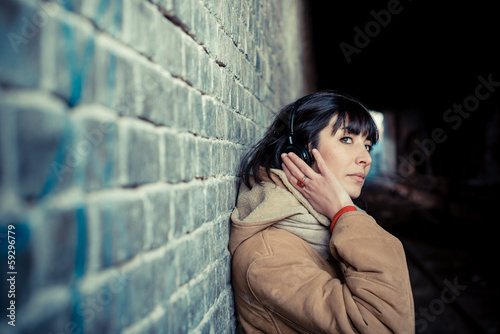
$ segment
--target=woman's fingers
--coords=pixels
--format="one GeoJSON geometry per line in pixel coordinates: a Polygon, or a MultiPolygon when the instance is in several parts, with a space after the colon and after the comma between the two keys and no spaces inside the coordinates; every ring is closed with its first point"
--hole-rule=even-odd
{"type": "Polygon", "coordinates": [[[318,149],[313,149],[312,152],[314,156],[320,174],[325,176],[332,171],[330,171],[330,170],[323,159],[318,149]]]}
{"type": "Polygon", "coordinates": [[[293,163],[290,167],[290,161],[284,161],[282,165],[284,171],[289,181],[293,183],[297,181],[297,179],[301,177],[300,175],[299,177],[300,171],[295,165],[294,167],[293,163]],[[292,169],[296,171],[292,172],[292,169]]]}
{"type": "Polygon", "coordinates": [[[305,174],[308,178],[312,178],[314,171],[301,159],[296,155],[292,153],[287,154],[283,153],[281,156],[284,163],[291,173],[294,176],[298,179],[302,179],[305,174]]]}
{"type": "Polygon", "coordinates": [[[298,180],[298,178],[294,176],[293,175],[290,170],[284,162],[282,165],[283,172],[284,171],[287,178],[290,183],[296,189],[300,192],[302,193],[304,189],[304,188],[298,186],[297,182],[298,180]]]}
{"type": "Polygon", "coordinates": [[[284,162],[282,165],[282,168],[285,173],[285,174],[290,182],[292,182],[296,181],[294,176],[293,176],[288,168],[284,162]]]}
{"type": "MultiPolygon", "coordinates": [[[[283,161],[282,168],[288,180],[292,185],[296,189],[304,195],[305,195],[306,190],[304,186],[304,182],[308,182],[304,178],[305,173],[298,167],[292,159],[294,154],[291,154],[292,156],[283,153],[282,158],[283,161]],[[300,184],[299,182],[300,179],[300,184]]],[[[294,156],[298,159],[302,161],[302,160],[296,156],[294,156]]],[[[308,168],[307,164],[306,165],[308,168]]]]}
{"type": "Polygon", "coordinates": [[[316,211],[325,215],[331,219],[339,209],[347,205],[352,205],[352,200],[342,185],[329,168],[319,152],[316,148],[313,152],[319,170],[319,174],[312,169],[302,160],[296,155],[292,153],[281,155],[283,161],[282,168],[288,180],[292,185],[296,189],[309,201],[316,211]],[[305,174],[307,176],[304,187],[297,181],[303,178],[305,174]]]}

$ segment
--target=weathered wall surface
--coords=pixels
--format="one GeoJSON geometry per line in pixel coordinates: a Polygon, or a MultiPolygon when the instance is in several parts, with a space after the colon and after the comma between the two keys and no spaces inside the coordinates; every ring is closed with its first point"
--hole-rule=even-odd
{"type": "Polygon", "coordinates": [[[0,5],[0,231],[1,304],[0,333],[232,333],[236,327],[230,281],[230,257],[228,252],[229,218],[237,192],[236,170],[242,154],[260,137],[276,110],[306,92],[303,64],[303,12],[300,0],[259,1],[173,0],[55,0],[1,0],[0,5]]]}

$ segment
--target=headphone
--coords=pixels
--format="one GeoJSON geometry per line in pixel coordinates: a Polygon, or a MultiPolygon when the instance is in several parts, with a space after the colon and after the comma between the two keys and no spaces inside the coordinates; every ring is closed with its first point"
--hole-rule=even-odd
{"type": "Polygon", "coordinates": [[[299,107],[309,96],[305,96],[295,102],[290,113],[290,119],[288,133],[288,142],[283,151],[283,153],[287,153],[291,152],[295,154],[308,164],[310,167],[312,163],[312,160],[310,155],[306,147],[306,146],[294,143],[293,136],[294,138],[294,121],[295,113],[299,107]]]}

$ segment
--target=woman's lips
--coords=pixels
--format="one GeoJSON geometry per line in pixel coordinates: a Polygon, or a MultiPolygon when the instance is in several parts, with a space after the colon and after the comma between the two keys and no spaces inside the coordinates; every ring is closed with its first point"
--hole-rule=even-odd
{"type": "Polygon", "coordinates": [[[349,174],[348,176],[355,180],[357,182],[363,183],[365,179],[365,174],[361,173],[356,173],[354,174],[349,174]]]}

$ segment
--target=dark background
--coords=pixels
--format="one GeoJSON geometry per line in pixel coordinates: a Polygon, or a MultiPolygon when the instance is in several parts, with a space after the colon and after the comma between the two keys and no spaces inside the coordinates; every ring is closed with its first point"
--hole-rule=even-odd
{"type": "Polygon", "coordinates": [[[415,141],[432,138],[432,130],[442,128],[449,138],[443,143],[436,144],[433,153],[409,175],[392,175],[390,185],[381,182],[365,185],[364,196],[368,210],[379,223],[401,239],[406,249],[414,294],[418,333],[499,333],[500,329],[498,300],[499,294],[497,267],[500,252],[497,226],[500,222],[495,209],[499,205],[500,167],[500,87],[454,129],[442,119],[446,110],[474,95],[480,76],[500,84],[499,60],[500,56],[500,14],[495,1],[399,1],[399,14],[392,14],[388,25],[369,38],[369,43],[350,55],[351,61],[347,60],[340,47],[342,41],[355,47],[355,26],[365,33],[368,22],[375,21],[371,11],[379,12],[397,1],[310,1],[309,6],[314,62],[312,76],[316,82],[316,89],[336,89],[357,97],[371,109],[383,112],[392,118],[392,137],[398,158],[406,159],[416,150],[415,141]],[[439,295],[453,278],[468,288],[451,303],[443,303],[439,295]]]}
{"type": "Polygon", "coordinates": [[[415,0],[399,1],[400,14],[392,14],[390,23],[381,29],[359,53],[352,55],[352,61],[348,64],[339,46],[342,41],[354,46],[355,26],[359,27],[363,32],[367,23],[375,20],[370,11],[387,10],[388,5],[396,1],[311,1],[312,25],[318,88],[337,88],[351,92],[374,109],[419,107],[430,113],[446,108],[470,94],[476,85],[478,75],[486,75],[494,72],[498,76],[500,17],[495,1],[438,2],[415,0]]]}

